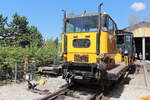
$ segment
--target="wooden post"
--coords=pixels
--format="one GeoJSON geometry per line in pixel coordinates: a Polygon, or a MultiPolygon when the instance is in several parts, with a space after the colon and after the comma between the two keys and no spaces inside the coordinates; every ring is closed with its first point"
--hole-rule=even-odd
{"type": "Polygon", "coordinates": [[[29,61],[28,56],[25,56],[24,59],[24,72],[28,72],[29,68],[29,61]]]}

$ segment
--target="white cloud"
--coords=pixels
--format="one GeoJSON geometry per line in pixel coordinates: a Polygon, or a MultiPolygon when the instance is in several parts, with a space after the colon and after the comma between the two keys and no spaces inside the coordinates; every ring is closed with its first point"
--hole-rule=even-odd
{"type": "Polygon", "coordinates": [[[146,9],[146,5],[142,2],[136,2],[131,5],[131,9],[135,10],[136,11],[141,11],[145,9],[146,9]]]}

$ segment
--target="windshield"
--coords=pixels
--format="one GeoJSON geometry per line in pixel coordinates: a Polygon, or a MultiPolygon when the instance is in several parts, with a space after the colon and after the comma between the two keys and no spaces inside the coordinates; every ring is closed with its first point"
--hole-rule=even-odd
{"type": "Polygon", "coordinates": [[[66,20],[66,33],[70,33],[81,32],[87,32],[98,31],[99,20],[99,16],[97,15],[93,16],[87,16],[83,17],[71,18],[66,20]]]}

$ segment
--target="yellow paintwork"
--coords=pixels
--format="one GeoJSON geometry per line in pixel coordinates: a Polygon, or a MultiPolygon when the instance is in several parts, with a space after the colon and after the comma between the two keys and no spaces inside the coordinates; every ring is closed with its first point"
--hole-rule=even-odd
{"type": "MultiPolygon", "coordinates": [[[[67,37],[67,61],[71,62],[75,62],[74,59],[74,55],[77,54],[82,56],[83,55],[88,55],[89,58],[88,63],[97,63],[97,58],[99,58],[96,53],[96,40],[97,32],[86,32],[84,33],[65,33],[65,34],[67,37]],[[73,45],[73,40],[76,39],[90,39],[90,47],[88,48],[74,48],[73,45]]],[[[105,32],[101,31],[100,38],[100,53],[107,54],[115,54],[116,50],[115,41],[114,35],[109,33],[110,32],[105,32]]],[[[62,34],[62,53],[64,50],[64,34],[62,34]]],[[[115,60],[118,61],[121,59],[117,57],[115,60]]]]}
{"type": "Polygon", "coordinates": [[[124,57],[125,65],[125,66],[129,65],[129,58],[130,57],[126,56],[124,57]]]}
{"type": "Polygon", "coordinates": [[[105,32],[101,31],[100,40],[100,49],[101,53],[107,54],[109,51],[108,46],[109,48],[109,40],[108,36],[109,36],[108,32],[105,32]]]}
{"type": "Polygon", "coordinates": [[[70,33],[66,34],[68,39],[67,44],[67,52],[70,53],[96,53],[96,32],[88,32],[86,33],[70,33]],[[73,40],[76,39],[90,39],[90,47],[88,48],[74,48],[73,45],[73,40]],[[85,37],[87,36],[91,36],[89,38],[85,37]]]}
{"type": "Polygon", "coordinates": [[[115,63],[122,62],[122,55],[119,53],[118,52],[115,56],[115,63]]]}
{"type": "Polygon", "coordinates": [[[62,38],[61,49],[62,54],[64,51],[64,34],[62,34],[62,38]]]}

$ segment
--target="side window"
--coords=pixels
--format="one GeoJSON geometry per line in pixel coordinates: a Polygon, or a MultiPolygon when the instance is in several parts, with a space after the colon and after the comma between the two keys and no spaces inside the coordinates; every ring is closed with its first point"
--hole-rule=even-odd
{"type": "Polygon", "coordinates": [[[112,19],[109,18],[108,23],[108,31],[113,34],[114,32],[114,21],[113,23],[112,19]]]}
{"type": "Polygon", "coordinates": [[[68,32],[74,32],[75,29],[74,28],[73,24],[67,23],[66,26],[67,27],[66,30],[68,32]]]}
{"type": "Polygon", "coordinates": [[[115,24],[114,25],[114,34],[116,34],[117,28],[115,24]]]}
{"type": "Polygon", "coordinates": [[[126,37],[126,41],[129,42],[131,41],[131,36],[127,35],[126,37]]]}
{"type": "Polygon", "coordinates": [[[104,31],[108,31],[108,24],[107,21],[108,23],[107,18],[106,16],[102,16],[102,30],[104,31]]]}

